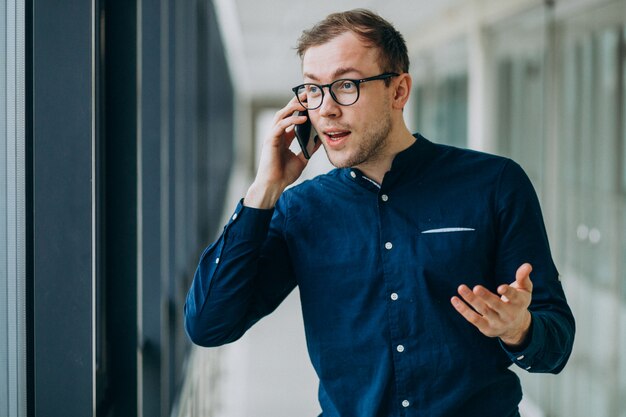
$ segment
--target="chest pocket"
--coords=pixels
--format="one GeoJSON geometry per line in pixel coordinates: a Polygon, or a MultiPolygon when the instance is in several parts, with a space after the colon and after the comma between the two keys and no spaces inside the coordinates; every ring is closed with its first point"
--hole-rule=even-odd
{"type": "Polygon", "coordinates": [[[426,269],[435,272],[439,271],[456,274],[482,270],[488,260],[489,252],[485,247],[485,236],[475,227],[463,225],[452,225],[440,227],[431,227],[416,232],[418,252],[426,269]]]}
{"type": "Polygon", "coordinates": [[[478,228],[470,226],[455,226],[450,226],[431,228],[416,232],[417,248],[423,268],[423,283],[432,297],[439,299],[442,303],[454,294],[460,284],[466,284],[472,286],[478,284],[487,284],[489,267],[492,260],[489,252],[485,247],[485,237],[478,228]]]}

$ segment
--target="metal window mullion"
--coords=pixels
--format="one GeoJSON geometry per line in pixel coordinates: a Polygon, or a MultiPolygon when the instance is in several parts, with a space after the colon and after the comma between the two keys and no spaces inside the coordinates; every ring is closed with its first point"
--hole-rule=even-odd
{"type": "Polygon", "coordinates": [[[16,194],[16,120],[15,98],[16,94],[15,77],[15,1],[7,1],[6,7],[6,60],[7,64],[6,71],[6,129],[7,135],[6,156],[7,228],[6,232],[7,246],[7,333],[8,349],[7,353],[8,365],[8,416],[17,416],[17,367],[17,297],[15,297],[17,291],[16,284],[17,245],[16,202],[15,198],[16,194]]]}
{"type": "Polygon", "coordinates": [[[17,313],[18,338],[17,355],[18,359],[17,368],[17,386],[18,416],[26,416],[27,392],[27,378],[26,365],[27,359],[26,326],[26,267],[25,263],[26,255],[26,199],[25,192],[26,164],[25,145],[26,141],[25,100],[25,76],[26,72],[25,57],[26,46],[25,41],[25,0],[17,2],[15,11],[16,17],[16,41],[15,52],[16,73],[15,84],[17,89],[16,94],[16,139],[17,143],[16,152],[16,171],[17,175],[16,182],[17,193],[16,197],[17,249],[16,281],[17,293],[17,313]]]}
{"type": "Polygon", "coordinates": [[[5,65],[3,77],[6,109],[5,120],[6,148],[5,146],[6,213],[6,253],[6,333],[7,347],[6,358],[8,363],[7,376],[8,417],[24,416],[26,412],[26,374],[25,370],[26,352],[25,323],[25,201],[25,156],[24,152],[25,136],[24,102],[25,98],[24,81],[25,70],[24,53],[24,2],[7,1],[4,18],[6,23],[4,36],[5,46],[5,65]]]}
{"type": "Polygon", "coordinates": [[[7,325],[8,305],[7,301],[8,295],[7,286],[8,282],[7,247],[8,242],[7,231],[7,207],[6,202],[8,198],[6,186],[7,175],[6,158],[7,141],[6,108],[7,103],[6,90],[7,79],[6,74],[7,59],[6,50],[6,2],[0,2],[0,56],[6,57],[0,65],[0,415],[8,414],[9,403],[8,386],[12,383],[8,377],[8,354],[9,340],[7,336],[8,329],[7,325]]]}

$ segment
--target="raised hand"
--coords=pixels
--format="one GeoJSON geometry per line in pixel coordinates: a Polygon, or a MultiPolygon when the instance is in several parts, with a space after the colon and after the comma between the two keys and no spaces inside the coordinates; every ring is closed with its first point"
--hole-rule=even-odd
{"type": "MultiPolygon", "coordinates": [[[[289,148],[295,137],[293,125],[304,123],[308,117],[294,115],[294,111],[305,110],[294,96],[287,105],[276,113],[271,131],[264,141],[262,148],[257,175],[244,200],[246,206],[261,208],[272,208],[286,187],[296,181],[302,173],[308,162],[302,153],[295,154],[289,148]]],[[[318,141],[315,152],[319,147],[322,141],[318,141]]]]}
{"type": "Polygon", "coordinates": [[[533,285],[530,276],[532,265],[525,263],[517,269],[515,281],[508,285],[500,285],[497,289],[497,295],[491,292],[482,286],[478,285],[471,289],[465,284],[458,287],[458,292],[461,298],[454,296],[450,300],[454,307],[466,320],[474,325],[481,332],[489,337],[498,337],[507,345],[514,348],[522,344],[527,336],[531,322],[531,315],[528,309],[531,301],[533,285]]]}

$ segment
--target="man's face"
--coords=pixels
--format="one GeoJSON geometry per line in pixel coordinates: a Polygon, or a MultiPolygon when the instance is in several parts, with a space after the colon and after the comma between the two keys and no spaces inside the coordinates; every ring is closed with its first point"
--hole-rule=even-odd
{"type": "MultiPolygon", "coordinates": [[[[357,102],[350,106],[341,106],[333,100],[326,88],[324,92],[324,99],[320,108],[309,111],[309,116],[321,139],[331,163],[337,167],[355,167],[365,163],[372,164],[384,155],[392,125],[390,99],[390,88],[386,87],[384,81],[378,80],[360,84],[360,96],[357,102]]],[[[326,84],[342,78],[357,79],[378,75],[382,72],[377,61],[377,49],[366,46],[353,32],[347,32],[324,44],[309,48],[303,58],[303,71],[304,81],[320,84],[326,84]]]]}

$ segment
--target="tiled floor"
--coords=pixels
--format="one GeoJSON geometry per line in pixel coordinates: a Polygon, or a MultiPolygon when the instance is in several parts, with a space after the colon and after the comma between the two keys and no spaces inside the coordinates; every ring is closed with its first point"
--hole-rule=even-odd
{"type": "Polygon", "coordinates": [[[316,417],[320,412],[317,397],[317,378],[310,363],[306,348],[298,293],[296,289],[275,312],[258,323],[240,340],[229,346],[221,348],[220,357],[221,406],[217,417],[316,417]]]}

